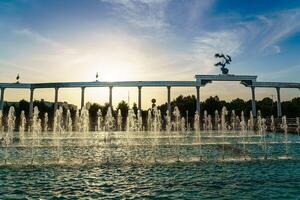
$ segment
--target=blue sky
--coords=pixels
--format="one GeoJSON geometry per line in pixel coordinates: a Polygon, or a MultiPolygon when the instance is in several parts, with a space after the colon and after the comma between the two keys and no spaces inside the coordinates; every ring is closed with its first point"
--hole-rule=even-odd
{"type": "MultiPolygon", "coordinates": [[[[274,1],[266,0],[208,0],[204,1],[172,0],[23,0],[0,0],[0,82],[10,82],[14,81],[16,74],[20,73],[22,82],[83,81],[93,81],[96,71],[100,73],[100,79],[109,81],[120,80],[193,80],[194,74],[218,74],[220,70],[212,65],[217,61],[213,56],[217,51],[229,54],[234,58],[229,72],[236,74],[258,74],[259,80],[300,82],[300,65],[298,56],[300,48],[300,0],[278,0],[274,1]]],[[[250,98],[250,91],[236,83],[216,83],[202,89],[202,98],[217,94],[226,100],[239,97],[250,98]]],[[[87,100],[103,103],[107,100],[107,89],[88,90],[87,100]]],[[[60,99],[79,104],[80,90],[62,90],[60,99]]],[[[144,98],[146,103],[153,96],[157,98],[159,102],[165,102],[165,89],[150,89],[145,92],[144,98]]],[[[117,89],[114,93],[116,102],[122,99],[126,100],[129,92],[132,99],[136,98],[136,89],[117,89]]],[[[21,94],[28,98],[28,91],[8,91],[5,97],[9,100],[18,100],[21,94]]],[[[283,92],[283,99],[299,96],[299,90],[287,90],[283,92]]],[[[194,89],[173,89],[173,96],[180,94],[194,94],[194,89]]],[[[53,95],[46,91],[38,91],[34,98],[43,98],[51,100],[53,95]]],[[[276,91],[260,89],[258,93],[258,98],[274,95],[276,91]]],[[[145,103],[144,107],[149,105],[145,103]]]]}

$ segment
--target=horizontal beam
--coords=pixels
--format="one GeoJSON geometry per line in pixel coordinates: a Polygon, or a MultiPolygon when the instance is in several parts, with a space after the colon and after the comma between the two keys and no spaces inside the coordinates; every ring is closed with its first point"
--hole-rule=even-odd
{"type": "Polygon", "coordinates": [[[300,89],[300,83],[296,83],[282,82],[256,82],[252,85],[256,87],[271,88],[296,88],[300,89]]]}
{"type": "MultiPolygon", "coordinates": [[[[130,81],[108,82],[102,82],[98,81],[90,82],[64,82],[42,83],[0,83],[0,88],[26,89],[51,88],[68,88],[91,87],[169,87],[167,86],[174,87],[193,87],[200,86],[202,87],[206,85],[206,83],[214,81],[241,81],[241,83],[248,87],[252,86],[256,87],[269,88],[296,88],[300,89],[300,83],[278,82],[262,82],[252,81],[248,83],[244,81],[251,80],[251,78],[245,79],[246,77],[239,76],[239,78],[234,78],[230,77],[225,79],[223,78],[219,78],[213,79],[214,78],[201,79],[205,76],[210,77],[216,76],[218,77],[222,77],[225,75],[198,75],[202,77],[196,81],[130,81]]],[[[251,76],[252,78],[257,76],[251,76]]],[[[225,76],[230,76],[229,74],[225,76]]]]}
{"type": "Polygon", "coordinates": [[[0,88],[67,88],[86,87],[165,87],[169,86],[174,87],[193,87],[197,86],[198,83],[195,81],[132,81],[110,82],[105,82],[96,81],[92,82],[66,82],[44,83],[30,83],[32,84],[26,83],[0,83],[0,88]]]}

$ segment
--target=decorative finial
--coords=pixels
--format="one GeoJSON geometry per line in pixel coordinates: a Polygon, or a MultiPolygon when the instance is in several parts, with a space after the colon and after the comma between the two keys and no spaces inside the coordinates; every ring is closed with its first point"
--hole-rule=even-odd
{"type": "Polygon", "coordinates": [[[18,84],[19,82],[20,77],[18,73],[16,78],[17,82],[18,84]]]}
{"type": "Polygon", "coordinates": [[[230,64],[232,60],[230,56],[228,55],[225,56],[224,54],[220,54],[216,53],[215,56],[215,58],[223,58],[223,60],[222,61],[215,64],[215,66],[221,66],[221,70],[223,75],[228,74],[229,70],[229,69],[225,67],[225,66],[230,64]]]}

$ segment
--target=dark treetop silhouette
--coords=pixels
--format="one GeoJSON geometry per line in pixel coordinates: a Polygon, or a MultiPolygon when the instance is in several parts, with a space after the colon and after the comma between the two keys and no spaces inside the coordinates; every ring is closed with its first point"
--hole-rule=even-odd
{"type": "Polygon", "coordinates": [[[219,53],[215,54],[215,57],[218,58],[223,58],[223,60],[215,64],[215,66],[221,66],[222,75],[223,74],[228,74],[229,71],[228,68],[224,67],[229,64],[230,64],[232,60],[230,56],[228,55],[225,56],[224,54],[217,54],[219,53]]]}

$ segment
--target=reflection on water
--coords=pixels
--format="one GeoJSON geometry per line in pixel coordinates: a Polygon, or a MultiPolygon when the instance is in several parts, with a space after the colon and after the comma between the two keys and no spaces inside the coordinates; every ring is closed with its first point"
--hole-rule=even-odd
{"type": "Polygon", "coordinates": [[[98,166],[84,165],[86,166],[51,166],[15,168],[0,168],[0,199],[58,199],[117,199],[121,198],[126,199],[161,199],[165,198],[170,199],[209,199],[213,198],[224,199],[251,199],[255,198],[280,199],[297,199],[300,195],[300,162],[296,160],[264,160],[266,161],[229,162],[204,162],[184,163],[184,162],[168,164],[118,165],[110,164],[98,166]]]}
{"type": "Polygon", "coordinates": [[[279,159],[300,159],[300,136],[293,134],[271,133],[266,133],[262,134],[249,131],[237,132],[214,132],[210,131],[204,132],[147,132],[143,131],[141,132],[86,132],[83,134],[80,132],[65,132],[60,134],[48,133],[43,133],[36,137],[35,133],[27,133],[23,134],[21,143],[19,138],[11,134],[9,146],[5,141],[5,132],[2,138],[0,148],[0,166],[37,165],[45,165],[62,164],[69,165],[104,164],[109,163],[122,165],[129,164],[144,164],[182,162],[215,161],[219,160],[228,161],[236,160],[279,159]]]}

